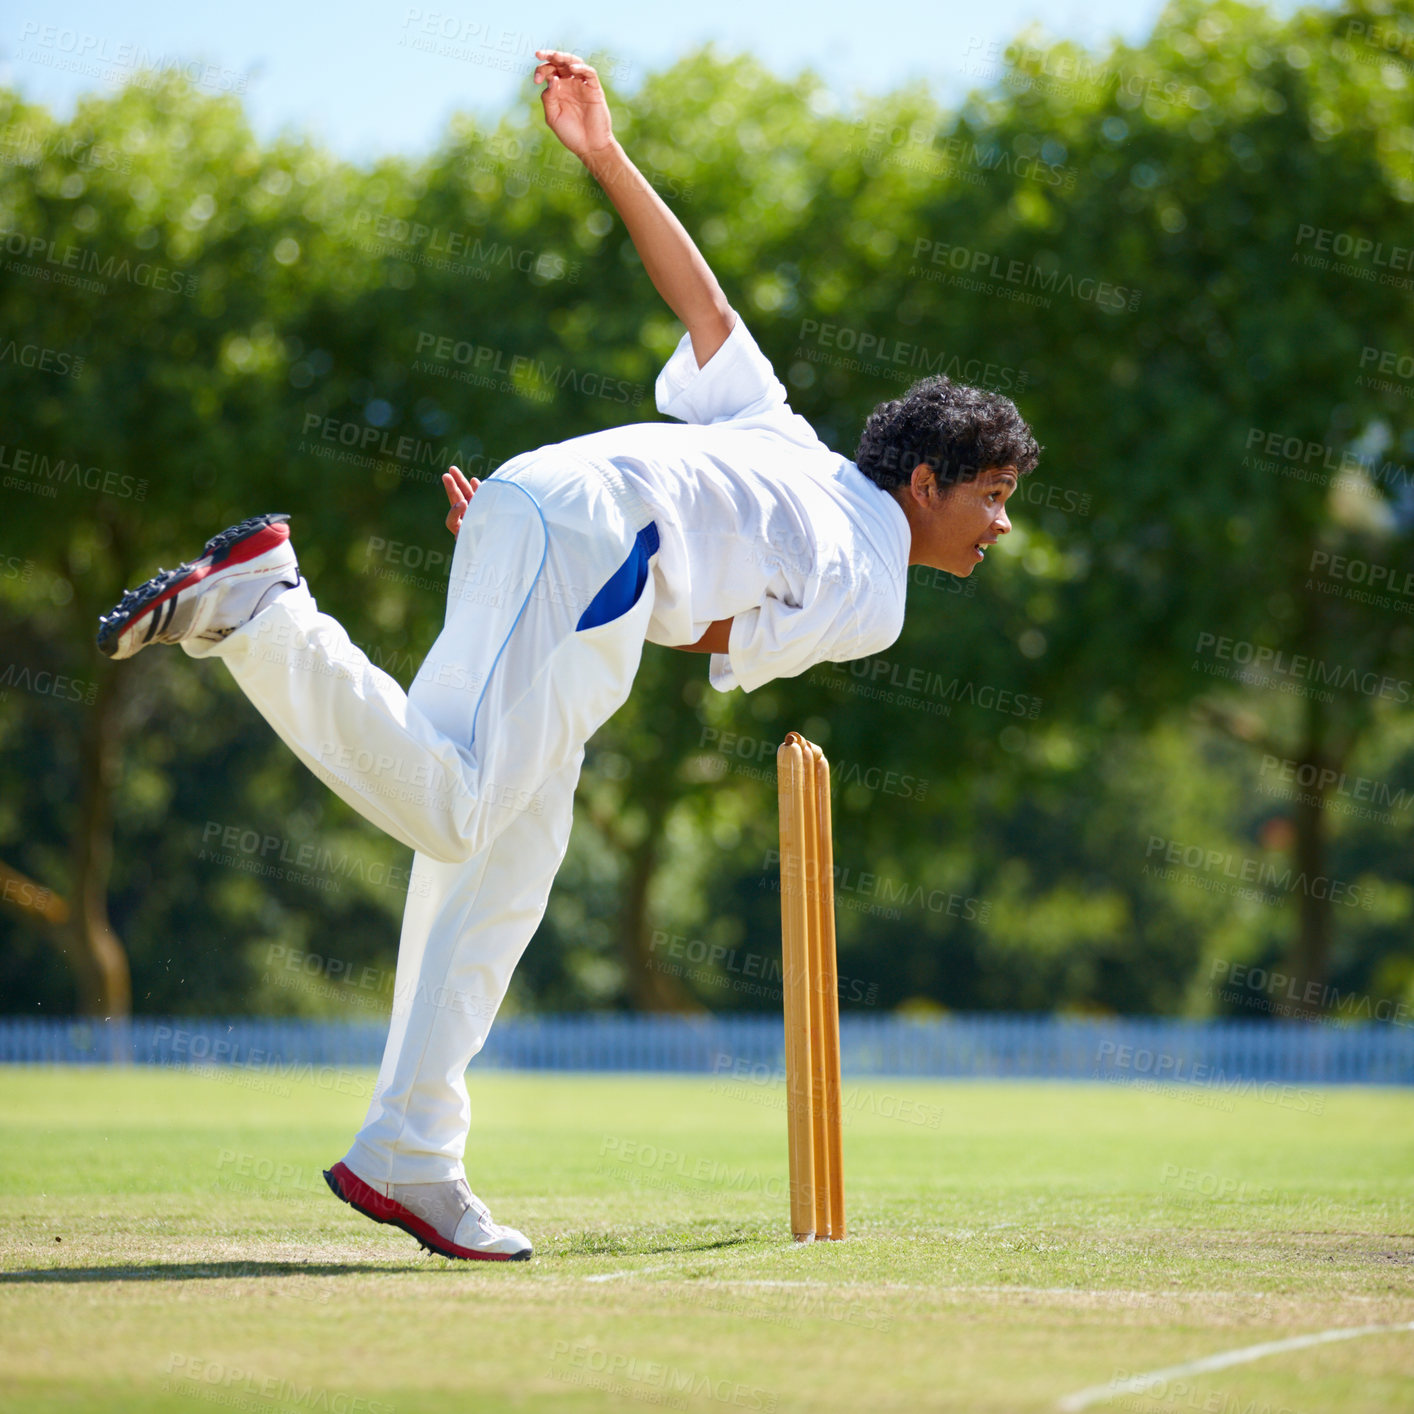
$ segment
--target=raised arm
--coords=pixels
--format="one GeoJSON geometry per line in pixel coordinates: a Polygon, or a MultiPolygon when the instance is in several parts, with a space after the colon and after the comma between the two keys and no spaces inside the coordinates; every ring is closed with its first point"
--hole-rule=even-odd
{"type": "Polygon", "coordinates": [[[538,50],[534,82],[546,84],[541,95],[547,124],[558,139],[581,160],[600,184],[622,218],[647,273],[661,296],[688,331],[699,368],[704,366],[730,334],[735,319],[719,283],[690,236],[613,136],[609,108],[595,70],[576,56],[562,51],[538,50]]]}

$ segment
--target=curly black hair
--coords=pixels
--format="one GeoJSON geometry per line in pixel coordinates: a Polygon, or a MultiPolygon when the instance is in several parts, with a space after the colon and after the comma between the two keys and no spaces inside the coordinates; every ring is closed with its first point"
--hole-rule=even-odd
{"type": "Polygon", "coordinates": [[[953,382],[943,374],[917,380],[901,398],[880,402],[868,416],[854,460],[861,470],[885,491],[906,485],[919,462],[929,465],[943,485],[969,481],[995,467],[1014,466],[1020,476],[1034,469],[1041,453],[1031,429],[1010,399],[990,391],[953,382]]]}

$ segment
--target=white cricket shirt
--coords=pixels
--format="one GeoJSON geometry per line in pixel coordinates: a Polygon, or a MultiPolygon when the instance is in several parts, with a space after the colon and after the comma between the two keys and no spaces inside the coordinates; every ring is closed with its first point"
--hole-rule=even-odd
{"type": "Polygon", "coordinates": [[[658,376],[655,391],[658,410],[680,422],[630,424],[567,440],[558,449],[613,464],[648,505],[658,526],[661,548],[652,561],[656,597],[647,640],[676,647],[697,641],[714,620],[733,618],[728,654],[711,656],[710,681],[717,690],[753,689],[779,677],[796,676],[820,661],[847,661],[882,651],[896,640],[903,626],[910,536],[907,519],[895,499],[821,441],[808,422],[789,408],[786,391],[738,313],[732,332],[701,369],[686,333],[658,376]]]}

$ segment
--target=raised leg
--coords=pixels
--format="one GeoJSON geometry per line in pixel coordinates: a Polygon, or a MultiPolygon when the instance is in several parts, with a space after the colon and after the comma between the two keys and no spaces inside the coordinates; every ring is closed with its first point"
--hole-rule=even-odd
{"type": "Polygon", "coordinates": [[[509,479],[484,481],[463,520],[450,577],[445,625],[408,693],[370,661],[337,621],[319,611],[305,584],[289,591],[219,644],[182,644],[192,656],[220,656],[251,701],[297,756],[341,798],[390,835],[432,860],[459,864],[477,856],[543,782],[576,759],[585,741],[624,699],[640,658],[653,581],[630,613],[634,631],[624,632],[624,620],[578,632],[579,615],[632,549],[639,528],[592,475],[569,467],[548,499],[509,479]]]}

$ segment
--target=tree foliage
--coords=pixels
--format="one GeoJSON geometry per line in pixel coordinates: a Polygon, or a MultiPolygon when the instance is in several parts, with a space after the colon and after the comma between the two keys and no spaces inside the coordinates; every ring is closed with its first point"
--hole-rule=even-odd
{"type": "MultiPolygon", "coordinates": [[[[773,744],[794,727],[824,744],[834,765],[843,1004],[1190,1011],[1271,1005],[1212,985],[1242,962],[1286,968],[1322,1009],[1344,994],[1414,998],[1410,867],[1414,382],[1414,238],[1414,6],[1402,3],[1294,13],[1176,0],[1143,45],[1096,52],[1024,37],[955,113],[915,87],[849,110],[813,75],[782,82],[751,60],[699,51],[614,102],[618,136],[695,236],[805,416],[846,455],[872,405],[936,371],[1014,396],[1046,448],[1012,505],[1014,531],[970,581],[915,569],[905,635],[886,655],[723,698],[706,688],[702,661],[649,648],[634,698],[590,745],[572,851],[510,1005],[776,1006],[773,744]]],[[[288,510],[314,591],[373,658],[406,683],[439,626],[448,561],[438,476],[450,460],[480,474],[524,448],[654,415],[651,382],[678,337],[604,196],[546,133],[533,100],[489,128],[459,118],[430,157],[356,169],[303,140],[257,143],[236,103],[164,81],[85,101],[68,124],[0,91],[4,442],[0,860],[64,898],[68,922],[43,917],[8,883],[0,993],[5,1010],[122,1009],[124,949],[139,1010],[376,1011],[390,969],[407,855],[319,789],[219,673],[171,653],[111,666],[92,651],[93,620],[123,589],[254,510],[288,510]]]]}

